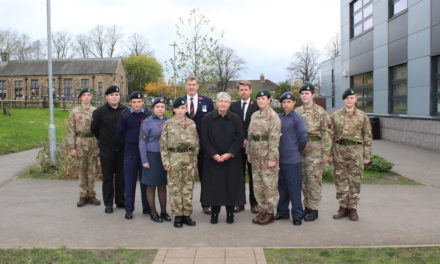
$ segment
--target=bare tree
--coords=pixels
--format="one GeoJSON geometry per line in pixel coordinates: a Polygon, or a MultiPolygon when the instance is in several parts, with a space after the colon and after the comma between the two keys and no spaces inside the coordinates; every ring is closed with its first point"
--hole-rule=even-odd
{"type": "Polygon", "coordinates": [[[340,55],[341,53],[341,42],[339,34],[335,34],[335,35],[331,40],[326,46],[326,48],[327,52],[330,57],[330,58],[334,58],[340,55]]]}
{"type": "Polygon", "coordinates": [[[105,27],[102,25],[98,25],[93,29],[91,30],[90,35],[92,50],[91,48],[91,53],[97,58],[104,58],[105,46],[105,27]]]}
{"type": "Polygon", "coordinates": [[[32,59],[37,59],[37,60],[46,58],[47,54],[47,44],[45,40],[36,40],[31,43],[31,55],[32,59]]]}
{"type": "Polygon", "coordinates": [[[222,91],[226,91],[228,87],[229,82],[234,79],[238,78],[241,71],[245,70],[246,66],[246,62],[235,54],[234,50],[224,46],[220,46],[214,51],[215,63],[215,68],[214,73],[217,79],[217,86],[218,90],[222,91]]]}
{"type": "Polygon", "coordinates": [[[75,48],[77,54],[82,58],[89,58],[91,54],[91,41],[89,36],[85,34],[81,34],[76,37],[76,41],[75,48]]]}
{"type": "Polygon", "coordinates": [[[294,56],[294,61],[287,67],[287,71],[291,73],[294,79],[300,79],[304,83],[308,82],[312,84],[315,80],[319,69],[319,65],[318,61],[319,57],[319,52],[315,49],[311,43],[307,43],[302,47],[301,51],[296,52],[294,56]]]}
{"type": "Polygon", "coordinates": [[[71,56],[72,41],[72,37],[71,36],[68,32],[64,31],[60,32],[56,32],[53,37],[53,41],[54,51],[55,54],[57,59],[65,59],[71,56]]]}
{"type": "Polygon", "coordinates": [[[15,51],[15,55],[14,57],[18,60],[27,60],[32,58],[32,50],[30,38],[27,34],[21,34],[18,38],[16,42],[15,51]]]}
{"type": "Polygon", "coordinates": [[[17,43],[18,38],[18,34],[16,31],[6,30],[1,30],[0,33],[0,53],[7,52],[5,53],[13,54],[15,51],[17,43]]]}
{"type": "Polygon", "coordinates": [[[135,33],[134,33],[128,37],[128,48],[130,55],[135,55],[150,54],[151,52],[147,50],[148,46],[148,45],[145,39],[142,35],[135,33]]]}
{"type": "Polygon", "coordinates": [[[121,33],[119,28],[115,25],[108,27],[105,36],[105,45],[107,49],[107,54],[109,58],[112,58],[114,56],[116,48],[116,46],[121,40],[123,36],[123,34],[121,33]]]}

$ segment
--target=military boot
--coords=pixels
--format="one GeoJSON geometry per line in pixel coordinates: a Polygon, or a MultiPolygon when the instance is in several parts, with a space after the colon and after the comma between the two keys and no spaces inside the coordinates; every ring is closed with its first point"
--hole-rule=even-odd
{"type": "Polygon", "coordinates": [[[348,216],[348,209],[343,207],[339,207],[339,209],[337,213],[333,215],[333,219],[336,219],[337,220],[345,217],[348,216]]]}
{"type": "Polygon", "coordinates": [[[306,207],[305,208],[301,217],[301,219],[303,219],[307,216],[310,211],[310,209],[306,207]]]}
{"type": "Polygon", "coordinates": [[[308,213],[304,218],[304,221],[310,222],[312,221],[316,221],[314,220],[318,219],[318,210],[312,210],[310,209],[308,213]]]}
{"type": "Polygon", "coordinates": [[[213,224],[217,224],[218,222],[218,213],[211,211],[211,216],[210,223],[213,224]]]}
{"type": "Polygon", "coordinates": [[[255,218],[252,219],[252,222],[256,224],[263,216],[264,218],[265,213],[264,213],[260,211],[259,211],[255,218]]]}
{"type": "Polygon", "coordinates": [[[87,204],[87,197],[80,197],[79,201],[77,203],[77,207],[81,207],[87,204]]]}
{"type": "Polygon", "coordinates": [[[263,218],[261,218],[258,222],[259,225],[266,225],[274,222],[275,218],[273,213],[266,213],[263,218]]]}
{"type": "Polygon", "coordinates": [[[359,218],[357,213],[357,209],[351,208],[349,209],[348,210],[348,218],[352,221],[358,221],[359,218]]]}
{"type": "Polygon", "coordinates": [[[196,224],[196,222],[192,220],[190,216],[183,216],[183,218],[182,222],[187,225],[190,226],[195,226],[196,224]]]}
{"type": "Polygon", "coordinates": [[[182,216],[175,216],[174,225],[175,228],[181,228],[183,225],[182,220],[182,216]]]}
{"type": "Polygon", "coordinates": [[[94,205],[99,206],[101,203],[101,201],[97,199],[97,198],[93,196],[94,197],[89,197],[88,200],[89,203],[94,205]]]}
{"type": "Polygon", "coordinates": [[[234,213],[227,213],[226,223],[227,222],[229,224],[235,223],[234,222],[234,213]]]}

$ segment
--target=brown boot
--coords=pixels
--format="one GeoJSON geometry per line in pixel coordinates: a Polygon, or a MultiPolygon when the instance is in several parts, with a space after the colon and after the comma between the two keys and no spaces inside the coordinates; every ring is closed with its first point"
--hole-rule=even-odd
{"type": "Polygon", "coordinates": [[[265,213],[261,212],[258,212],[258,213],[255,218],[252,219],[252,222],[255,224],[257,224],[261,219],[262,218],[264,217],[265,213]]]}
{"type": "Polygon", "coordinates": [[[77,207],[81,207],[87,204],[87,197],[80,197],[79,201],[77,203],[77,207]]]}
{"type": "Polygon", "coordinates": [[[266,213],[264,217],[259,220],[258,223],[260,225],[266,225],[271,223],[274,222],[274,218],[275,218],[273,213],[266,213]]]}
{"type": "Polygon", "coordinates": [[[358,221],[359,218],[357,213],[357,209],[351,208],[349,209],[348,210],[348,216],[351,221],[358,221]]]}
{"type": "Polygon", "coordinates": [[[337,220],[345,217],[348,216],[348,209],[343,207],[339,207],[339,209],[337,213],[333,215],[333,219],[336,219],[337,220]]]}
{"type": "Polygon", "coordinates": [[[102,202],[95,197],[89,197],[88,200],[89,203],[94,205],[99,206],[101,203],[102,202]]]}

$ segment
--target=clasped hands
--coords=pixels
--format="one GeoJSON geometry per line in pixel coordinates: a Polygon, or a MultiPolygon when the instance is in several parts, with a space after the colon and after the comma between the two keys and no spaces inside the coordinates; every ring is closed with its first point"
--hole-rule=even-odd
{"type": "Polygon", "coordinates": [[[232,156],[232,154],[230,153],[226,153],[222,155],[216,154],[212,157],[212,158],[219,163],[229,160],[232,156]]]}

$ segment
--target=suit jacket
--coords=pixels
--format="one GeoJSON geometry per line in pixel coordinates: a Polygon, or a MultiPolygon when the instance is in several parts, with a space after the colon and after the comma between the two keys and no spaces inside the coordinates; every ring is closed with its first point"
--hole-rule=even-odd
{"type": "Polygon", "coordinates": [[[230,110],[240,116],[240,118],[243,124],[244,132],[245,139],[247,139],[249,125],[251,120],[251,117],[253,113],[259,110],[259,108],[256,102],[257,101],[255,101],[251,99],[247,110],[246,115],[245,121],[244,122],[242,118],[243,114],[241,108],[241,100],[239,100],[231,104],[230,110]]]}
{"type": "MultiPolygon", "coordinates": [[[[200,139],[201,136],[201,130],[202,118],[208,113],[213,111],[214,109],[214,105],[212,101],[209,97],[201,95],[198,95],[198,103],[197,110],[194,117],[194,118],[191,119],[195,122],[197,131],[200,139]],[[206,111],[203,110],[206,109],[206,111]]],[[[189,117],[189,113],[187,112],[186,114],[188,118],[189,117]]]]}

